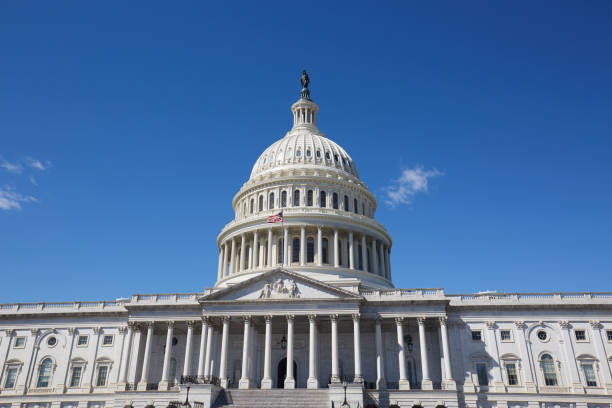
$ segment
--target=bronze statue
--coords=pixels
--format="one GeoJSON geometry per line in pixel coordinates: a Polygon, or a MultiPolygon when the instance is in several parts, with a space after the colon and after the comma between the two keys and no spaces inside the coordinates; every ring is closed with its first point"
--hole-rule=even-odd
{"type": "Polygon", "coordinates": [[[310,95],[308,87],[309,83],[309,77],[305,69],[303,72],[300,81],[301,81],[302,89],[300,94],[302,99],[303,98],[309,100],[310,100],[310,95]]]}

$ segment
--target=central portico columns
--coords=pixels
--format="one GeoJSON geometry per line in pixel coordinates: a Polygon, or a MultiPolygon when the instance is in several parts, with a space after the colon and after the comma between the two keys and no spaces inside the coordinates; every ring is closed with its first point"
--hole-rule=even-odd
{"type": "Polygon", "coordinates": [[[317,324],[315,315],[308,316],[309,320],[309,376],[307,382],[307,388],[315,389],[319,387],[319,384],[317,376],[318,369],[317,348],[317,324]]]}
{"type": "Polygon", "coordinates": [[[152,347],[151,345],[153,334],[153,322],[147,322],[147,336],[146,338],[144,356],[142,370],[141,380],[138,386],[138,391],[144,391],[147,389],[147,385],[149,378],[150,363],[152,347]]]}
{"type": "Polygon", "coordinates": [[[397,333],[398,357],[400,379],[399,380],[399,389],[410,389],[410,383],[407,377],[406,370],[406,362],[404,345],[403,322],[404,318],[400,317],[395,318],[397,333]]]}
{"type": "Polygon", "coordinates": [[[248,376],[248,363],[249,355],[248,357],[249,347],[250,323],[251,319],[249,315],[244,318],[243,350],[242,357],[242,371],[239,386],[240,389],[246,389],[250,388],[250,380],[248,376]]]}
{"type": "Polygon", "coordinates": [[[376,359],[377,375],[376,388],[380,390],[386,388],[385,371],[384,365],[383,344],[381,323],[382,319],[377,316],[375,324],[375,330],[376,352],[376,359]]]}
{"type": "Polygon", "coordinates": [[[263,378],[261,382],[261,389],[272,389],[271,366],[272,332],[272,316],[268,314],[265,318],[265,337],[264,360],[264,373],[263,378]]]}
{"type": "Polygon", "coordinates": [[[427,348],[425,328],[425,317],[417,317],[417,321],[419,330],[419,344],[421,360],[422,377],[421,386],[423,390],[433,390],[433,384],[430,378],[429,374],[429,370],[427,352],[427,348]]]}
{"type": "Polygon", "coordinates": [[[338,329],[337,325],[338,321],[338,315],[330,315],[331,323],[331,352],[332,364],[331,381],[332,383],[340,381],[339,372],[338,349],[338,329]]]}
{"type": "Polygon", "coordinates": [[[229,379],[227,376],[227,366],[228,348],[229,332],[230,316],[223,316],[222,336],[221,353],[220,360],[219,375],[220,383],[221,387],[227,389],[229,385],[229,379]]]}
{"type": "Polygon", "coordinates": [[[443,382],[445,386],[444,389],[456,389],[456,384],[454,380],[452,375],[450,355],[450,351],[448,339],[448,330],[447,332],[448,319],[445,315],[439,318],[441,338],[442,338],[442,343],[444,367],[444,377],[443,382]]]}
{"type": "Polygon", "coordinates": [[[169,320],[166,339],[164,356],[162,373],[162,377],[158,387],[166,391],[169,387],[169,371],[172,346],[173,332],[174,322],[169,320]]]}
{"type": "Polygon", "coordinates": [[[294,315],[287,315],[287,356],[286,360],[287,364],[286,374],[286,378],[284,382],[284,389],[295,389],[295,380],[293,370],[293,363],[294,359],[293,355],[294,341],[294,315]]]}
{"type": "Polygon", "coordinates": [[[357,383],[363,383],[363,378],[361,370],[360,333],[360,315],[355,313],[352,317],[353,321],[354,335],[354,373],[355,371],[354,382],[357,383]]]}

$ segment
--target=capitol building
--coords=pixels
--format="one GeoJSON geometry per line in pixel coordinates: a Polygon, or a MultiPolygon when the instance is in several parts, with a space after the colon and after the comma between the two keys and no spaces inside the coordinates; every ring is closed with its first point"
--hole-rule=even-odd
{"type": "Polygon", "coordinates": [[[311,100],[308,77],[304,71],[300,97],[291,107],[293,122],[291,129],[256,158],[249,178],[231,200],[235,216],[217,235],[218,265],[207,265],[209,277],[217,276],[214,286],[195,293],[138,294],[110,301],[0,304],[0,408],[111,408],[194,407],[429,408],[612,408],[612,293],[510,293],[448,294],[441,288],[395,289],[392,276],[408,272],[391,268],[392,237],[376,219],[377,200],[359,176],[357,165],[346,151],[317,127],[318,105],[311,100]]]}

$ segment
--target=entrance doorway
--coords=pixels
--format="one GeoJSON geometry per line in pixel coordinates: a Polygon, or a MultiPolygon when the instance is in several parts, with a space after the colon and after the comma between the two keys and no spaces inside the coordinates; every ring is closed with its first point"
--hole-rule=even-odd
{"type": "MultiPolygon", "coordinates": [[[[283,358],[278,364],[277,375],[277,388],[284,388],[284,382],[286,377],[287,371],[287,359],[283,358]]],[[[297,365],[294,359],[293,364],[293,374],[296,386],[298,382],[297,373],[297,365]]]]}

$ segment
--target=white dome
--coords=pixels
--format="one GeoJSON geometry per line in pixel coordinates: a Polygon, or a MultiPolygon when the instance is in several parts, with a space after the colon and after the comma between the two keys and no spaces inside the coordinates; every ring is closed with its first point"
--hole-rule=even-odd
{"type": "Polygon", "coordinates": [[[359,179],[359,175],[355,163],[342,147],[324,136],[307,132],[291,133],[269,146],[260,156],[253,167],[251,174],[251,179],[268,171],[273,171],[281,168],[285,169],[296,168],[300,169],[321,167],[327,169],[335,169],[359,179]]]}

